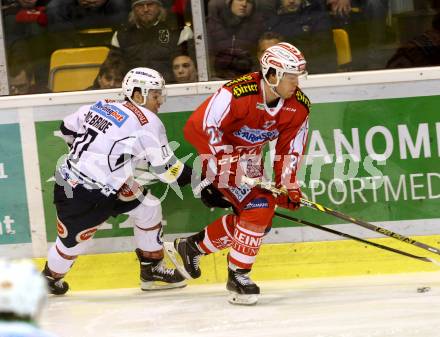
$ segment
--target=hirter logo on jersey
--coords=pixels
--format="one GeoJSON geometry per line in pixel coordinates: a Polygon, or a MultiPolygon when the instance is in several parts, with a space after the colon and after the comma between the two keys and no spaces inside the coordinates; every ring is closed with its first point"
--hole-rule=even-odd
{"type": "Polygon", "coordinates": [[[278,129],[267,131],[269,130],[254,129],[250,128],[246,125],[244,126],[238,130],[233,132],[233,135],[246,141],[253,144],[263,142],[268,140],[272,140],[278,137],[279,133],[278,129]]]}
{"type": "Polygon", "coordinates": [[[298,88],[296,92],[296,97],[297,101],[301,103],[309,109],[311,104],[311,103],[308,97],[298,88]]]}
{"type": "Polygon", "coordinates": [[[235,98],[239,98],[245,96],[257,94],[259,90],[256,82],[248,82],[250,83],[236,85],[232,90],[232,93],[235,98]]]}
{"type": "Polygon", "coordinates": [[[107,104],[103,105],[101,101],[100,101],[93,105],[90,110],[94,112],[99,114],[112,122],[119,127],[120,127],[125,123],[128,118],[128,115],[122,110],[113,105],[109,104],[107,104]]]}

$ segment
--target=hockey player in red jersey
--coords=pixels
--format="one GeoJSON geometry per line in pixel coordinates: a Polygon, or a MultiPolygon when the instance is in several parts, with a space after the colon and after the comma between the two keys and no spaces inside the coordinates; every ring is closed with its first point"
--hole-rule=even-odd
{"type": "Polygon", "coordinates": [[[213,183],[202,191],[202,199],[206,204],[232,205],[234,213],[223,216],[205,227],[203,231],[187,238],[177,238],[173,246],[182,259],[181,271],[192,278],[200,277],[201,273],[199,266],[200,257],[229,247],[227,288],[230,292],[229,302],[239,304],[254,304],[258,301],[259,288],[248,276],[258,253],[263,237],[270,229],[276,205],[294,210],[298,208],[301,195],[301,191],[296,181],[296,175],[300,158],[304,151],[307,138],[310,101],[298,87],[298,78],[306,73],[306,62],[301,52],[291,44],[282,42],[267,49],[260,58],[261,72],[247,74],[228,82],[209,98],[191,115],[184,128],[185,138],[197,149],[203,164],[203,175],[213,183]],[[270,193],[257,187],[251,187],[241,182],[243,175],[254,178],[263,177],[262,160],[262,147],[271,140],[276,140],[274,167],[275,181],[278,187],[284,186],[288,191],[288,196],[275,197],[270,193]]]}

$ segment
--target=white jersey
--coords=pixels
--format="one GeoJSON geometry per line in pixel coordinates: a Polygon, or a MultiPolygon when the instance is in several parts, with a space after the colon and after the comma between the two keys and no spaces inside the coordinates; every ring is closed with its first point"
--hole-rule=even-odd
{"type": "Polygon", "coordinates": [[[145,108],[135,105],[128,101],[101,100],[90,106],[83,106],[63,120],[64,126],[61,131],[65,136],[74,135],[71,150],[64,165],[60,166],[59,170],[64,178],[74,178],[87,182],[91,181],[109,191],[117,191],[132,174],[137,164],[142,161],[147,161],[160,180],[169,183],[175,182],[182,172],[184,166],[174,155],[169,146],[164,125],[157,115],[145,108]]]}
{"type": "Polygon", "coordinates": [[[0,321],[0,337],[54,337],[54,335],[48,333],[43,331],[37,327],[29,323],[23,322],[4,322],[0,321]]]}

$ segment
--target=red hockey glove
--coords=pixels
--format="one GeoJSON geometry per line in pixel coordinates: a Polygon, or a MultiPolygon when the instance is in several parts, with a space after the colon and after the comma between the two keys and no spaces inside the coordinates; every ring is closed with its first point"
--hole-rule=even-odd
{"type": "Polygon", "coordinates": [[[288,195],[284,194],[278,196],[276,201],[278,206],[282,207],[287,209],[294,210],[298,209],[300,206],[300,199],[302,198],[302,194],[300,188],[298,187],[299,188],[289,189],[287,194],[288,195]]]}

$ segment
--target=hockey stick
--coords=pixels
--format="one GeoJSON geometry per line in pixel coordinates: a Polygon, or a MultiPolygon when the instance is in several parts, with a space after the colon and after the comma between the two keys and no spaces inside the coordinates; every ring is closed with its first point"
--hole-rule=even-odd
{"type": "MultiPolygon", "coordinates": [[[[364,221],[334,210],[306,199],[301,198],[300,203],[302,205],[324,213],[332,215],[336,217],[360,226],[398,240],[418,247],[440,255],[440,249],[431,246],[415,240],[382,227],[380,227],[364,221]]],[[[270,182],[265,182],[258,179],[249,178],[244,176],[241,181],[251,186],[258,186],[261,188],[268,190],[277,195],[283,194],[287,194],[287,190],[277,188],[270,182]]]]}
{"type": "Polygon", "coordinates": [[[300,219],[277,212],[275,212],[275,215],[281,218],[305,225],[324,231],[346,238],[361,242],[365,244],[373,246],[380,249],[386,250],[392,252],[412,258],[425,262],[433,263],[440,267],[440,262],[437,261],[431,258],[424,257],[411,254],[397,249],[376,243],[345,233],[336,230],[320,225],[315,224],[305,220],[300,219]]]}

